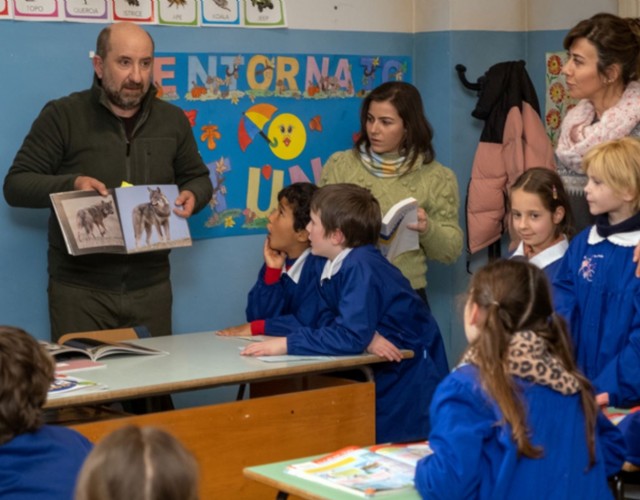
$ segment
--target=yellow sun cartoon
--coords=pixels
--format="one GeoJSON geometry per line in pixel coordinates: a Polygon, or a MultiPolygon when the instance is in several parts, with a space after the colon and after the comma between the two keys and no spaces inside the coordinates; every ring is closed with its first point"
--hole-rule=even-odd
{"type": "Polygon", "coordinates": [[[271,123],[268,130],[268,134],[272,151],[279,159],[288,160],[295,158],[301,154],[305,147],[307,135],[306,130],[301,120],[295,115],[288,113],[282,113],[274,118],[271,123]]]}

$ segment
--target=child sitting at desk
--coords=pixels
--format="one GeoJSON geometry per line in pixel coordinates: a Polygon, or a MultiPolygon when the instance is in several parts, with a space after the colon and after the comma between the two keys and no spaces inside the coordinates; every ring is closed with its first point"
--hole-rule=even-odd
{"type": "Polygon", "coordinates": [[[367,189],[351,184],[334,184],[320,188],[313,197],[311,205],[311,220],[307,228],[313,254],[327,258],[317,292],[332,315],[312,325],[298,328],[285,337],[253,343],[242,351],[242,355],[257,356],[287,354],[345,355],[360,354],[367,349],[378,354],[383,350],[412,349],[416,357],[397,363],[385,363],[374,367],[376,390],[376,442],[401,441],[426,438],[429,431],[428,406],[436,386],[448,372],[446,355],[438,326],[430,311],[398,269],[386,260],[375,247],[380,233],[381,213],[377,200],[367,189]],[[372,348],[371,342],[382,345],[379,349],[372,348]]]}
{"type": "Polygon", "coordinates": [[[599,412],[589,382],[577,368],[571,353],[571,344],[565,321],[553,311],[549,286],[544,271],[527,262],[515,260],[498,260],[477,271],[472,278],[464,311],[464,326],[469,345],[460,365],[439,385],[431,405],[432,430],[428,440],[434,453],[418,462],[415,475],[415,486],[424,499],[490,499],[611,498],[606,477],[619,471],[623,462],[624,444],[620,432],[599,412]]]}
{"type": "Polygon", "coordinates": [[[265,261],[261,269],[256,283],[249,293],[246,314],[249,323],[221,330],[217,333],[224,336],[275,335],[284,335],[302,324],[308,324],[315,319],[317,300],[314,288],[326,259],[311,255],[306,227],[309,221],[309,208],[313,194],[318,188],[313,184],[305,182],[291,184],[278,192],[278,209],[270,215],[267,229],[269,234],[265,240],[263,252],[265,261]]]}
{"type": "Polygon", "coordinates": [[[78,473],[92,446],[86,438],[77,432],[62,426],[44,425],[42,408],[46,401],[48,392],[54,379],[54,362],[37,340],[22,330],[14,327],[2,326],[0,330],[0,497],[4,500],[68,500],[72,497],[78,473]]]}

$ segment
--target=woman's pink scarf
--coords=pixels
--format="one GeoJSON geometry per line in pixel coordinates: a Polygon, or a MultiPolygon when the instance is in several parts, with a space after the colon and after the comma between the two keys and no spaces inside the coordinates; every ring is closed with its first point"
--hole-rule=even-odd
{"type": "Polygon", "coordinates": [[[563,165],[578,173],[582,173],[581,166],[582,158],[589,149],[603,142],[628,136],[640,122],[640,82],[632,81],[627,86],[621,98],[615,105],[604,112],[600,120],[594,123],[595,113],[594,107],[589,100],[583,99],[572,109],[568,112],[562,122],[561,133],[556,151],[556,155],[563,165]]]}

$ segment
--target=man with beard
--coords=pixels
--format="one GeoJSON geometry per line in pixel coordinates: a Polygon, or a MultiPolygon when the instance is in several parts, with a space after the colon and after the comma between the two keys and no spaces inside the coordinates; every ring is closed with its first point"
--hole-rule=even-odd
{"type": "MultiPolygon", "coordinates": [[[[9,205],[36,208],[51,208],[50,193],[77,190],[93,190],[105,196],[108,188],[119,187],[123,181],[132,184],[176,184],[180,187],[174,210],[179,216],[187,217],[203,208],[212,197],[212,186],[207,168],[200,157],[189,123],[182,110],[155,97],[157,89],[152,85],[154,42],[146,31],[133,23],[118,23],[103,29],[99,35],[93,65],[95,73],[92,88],[50,102],[44,107],[21,146],[4,181],[4,195],[9,205]]],[[[111,254],[69,255],[53,210],[49,222],[48,270],[49,274],[48,295],[52,340],[56,340],[64,333],[145,325],[153,336],[171,334],[171,311],[172,299],[168,250],[128,255],[111,254]]]]}

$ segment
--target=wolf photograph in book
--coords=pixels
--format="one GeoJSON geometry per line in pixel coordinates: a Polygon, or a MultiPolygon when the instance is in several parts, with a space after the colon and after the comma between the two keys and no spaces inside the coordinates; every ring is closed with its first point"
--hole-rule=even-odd
{"type": "Polygon", "coordinates": [[[83,197],[65,200],[63,206],[69,220],[75,220],[77,244],[80,249],[84,249],[101,246],[122,245],[124,244],[118,216],[114,207],[114,198],[110,195],[104,198],[83,197]]]}
{"type": "Polygon", "coordinates": [[[188,246],[192,244],[189,228],[186,220],[176,214],[171,201],[179,197],[177,185],[161,184],[122,187],[108,190],[109,195],[103,196],[94,191],[74,191],[50,194],[54,209],[62,230],[68,252],[72,255],[81,255],[93,253],[137,253],[188,246]]]}
{"type": "Polygon", "coordinates": [[[78,210],[76,214],[76,224],[78,232],[78,242],[82,239],[96,238],[95,230],[99,231],[99,237],[103,237],[107,231],[104,221],[108,216],[114,214],[113,201],[101,201],[101,202],[78,210]]]}
{"type": "Polygon", "coordinates": [[[157,235],[158,241],[168,241],[171,239],[170,234],[170,226],[171,206],[168,199],[162,192],[160,186],[155,189],[148,187],[149,195],[149,202],[140,204],[133,209],[132,216],[132,221],[135,239],[135,247],[138,248],[143,235],[143,229],[145,234],[145,245],[150,246],[153,229],[155,229],[157,235]]]}

